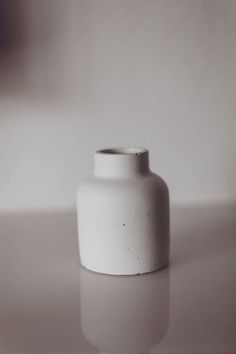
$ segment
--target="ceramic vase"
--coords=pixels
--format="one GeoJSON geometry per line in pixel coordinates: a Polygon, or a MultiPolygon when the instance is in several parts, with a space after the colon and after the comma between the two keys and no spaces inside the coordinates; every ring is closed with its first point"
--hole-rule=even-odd
{"type": "Polygon", "coordinates": [[[169,197],[167,185],[159,176],[149,170],[149,151],[142,148],[112,148],[95,151],[94,170],[92,175],[86,178],[79,188],[77,198],[77,212],[79,239],[79,250],[81,264],[86,268],[93,271],[106,274],[122,275],[141,274],[159,270],[168,264],[169,254],[169,197]]]}

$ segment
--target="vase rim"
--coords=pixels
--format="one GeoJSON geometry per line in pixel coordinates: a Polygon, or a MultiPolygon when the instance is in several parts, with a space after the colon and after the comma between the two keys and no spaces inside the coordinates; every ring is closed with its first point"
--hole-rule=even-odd
{"type": "Polygon", "coordinates": [[[139,156],[140,155],[147,154],[148,152],[148,150],[144,148],[140,147],[111,147],[113,148],[108,148],[96,150],[95,153],[95,154],[114,155],[135,155],[139,156]]]}

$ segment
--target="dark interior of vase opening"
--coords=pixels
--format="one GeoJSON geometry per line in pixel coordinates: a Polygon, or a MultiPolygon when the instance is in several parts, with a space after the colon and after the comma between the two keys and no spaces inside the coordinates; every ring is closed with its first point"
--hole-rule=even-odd
{"type": "Polygon", "coordinates": [[[112,148],[100,150],[97,151],[97,153],[108,154],[134,154],[139,155],[144,153],[148,151],[147,150],[143,148],[139,148],[131,147],[129,148],[112,148]]]}

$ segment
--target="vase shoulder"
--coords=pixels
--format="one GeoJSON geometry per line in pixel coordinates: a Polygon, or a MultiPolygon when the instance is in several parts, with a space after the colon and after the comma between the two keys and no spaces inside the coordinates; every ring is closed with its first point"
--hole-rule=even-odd
{"type": "Polygon", "coordinates": [[[92,193],[102,191],[100,192],[112,190],[118,189],[116,190],[121,193],[123,189],[126,193],[126,189],[131,190],[138,189],[142,192],[147,191],[145,192],[155,193],[168,194],[168,189],[167,185],[163,179],[158,175],[150,171],[150,172],[144,175],[127,178],[107,178],[99,177],[95,175],[91,175],[86,178],[81,184],[78,193],[81,194],[92,193]]]}

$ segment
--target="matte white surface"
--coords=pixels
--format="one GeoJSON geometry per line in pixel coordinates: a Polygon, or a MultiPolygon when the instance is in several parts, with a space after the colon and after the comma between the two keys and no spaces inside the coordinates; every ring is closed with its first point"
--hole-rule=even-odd
{"type": "Polygon", "coordinates": [[[0,352],[10,354],[71,354],[94,354],[99,352],[113,353],[192,354],[235,354],[236,347],[236,209],[232,206],[179,209],[172,211],[171,266],[159,272],[141,276],[123,277],[105,276],[86,271],[78,266],[76,216],[74,212],[39,214],[0,215],[1,230],[0,239],[0,352]]]}
{"type": "Polygon", "coordinates": [[[158,172],[168,184],[173,203],[204,203],[236,200],[235,134],[236,90],[236,1],[225,0],[26,0],[16,1],[0,1],[0,52],[0,210],[6,210],[75,207],[75,195],[78,184],[92,168],[92,151],[102,147],[129,145],[146,146],[151,152],[150,160],[154,171],[158,172]]]}
{"type": "Polygon", "coordinates": [[[94,155],[94,168],[90,175],[79,186],[77,197],[77,213],[79,248],[81,264],[86,268],[103,274],[126,275],[148,273],[163,268],[169,262],[169,232],[170,228],[169,207],[169,196],[168,187],[161,177],[153,173],[149,167],[149,153],[147,149],[130,147],[131,148],[116,148],[96,151],[94,155]]]}

